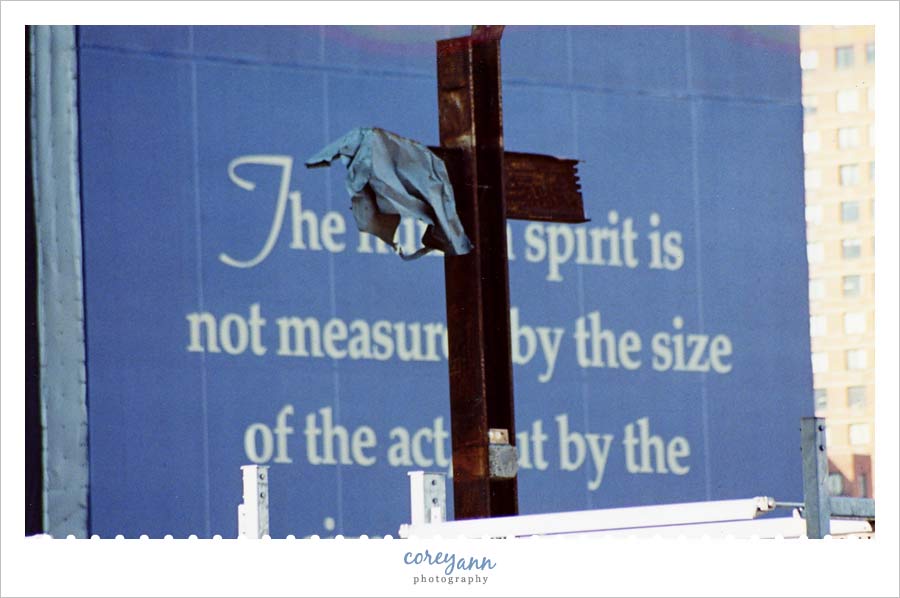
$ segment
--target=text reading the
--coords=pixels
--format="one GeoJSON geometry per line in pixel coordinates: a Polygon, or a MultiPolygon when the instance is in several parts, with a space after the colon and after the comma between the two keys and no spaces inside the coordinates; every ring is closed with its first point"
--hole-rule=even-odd
{"type": "MultiPolygon", "coordinates": [[[[546,267],[545,280],[552,282],[564,281],[563,267],[571,263],[579,266],[636,269],[644,262],[649,270],[675,271],[681,269],[685,261],[682,232],[663,229],[661,215],[653,211],[646,222],[650,226],[643,242],[638,224],[633,217],[620,215],[615,209],[605,214],[605,223],[599,226],[538,222],[531,222],[524,227],[524,260],[530,264],[542,264],[546,267]]],[[[256,267],[271,255],[284,231],[289,238],[288,248],[292,250],[343,253],[348,247],[348,224],[343,213],[331,210],[317,212],[314,207],[323,203],[307,205],[300,190],[292,188],[293,157],[285,155],[260,154],[239,156],[228,164],[227,171],[230,181],[241,190],[259,195],[258,180],[251,180],[251,171],[241,167],[254,166],[272,167],[277,179],[276,197],[254,197],[248,209],[270,211],[271,216],[265,237],[256,242],[256,255],[240,257],[222,250],[218,257],[220,262],[233,268],[244,269],[256,267]]],[[[427,224],[405,218],[398,227],[394,242],[407,255],[421,248],[421,239],[427,224]]],[[[352,246],[358,254],[393,254],[395,249],[372,235],[357,231],[356,243],[352,246]]],[[[511,227],[507,224],[507,251],[510,262],[516,259],[515,242],[511,227]]],[[[442,256],[441,252],[430,252],[429,256],[442,256]]]]}
{"type": "MultiPolygon", "coordinates": [[[[276,412],[273,424],[262,421],[250,423],[244,430],[244,453],[253,464],[294,464],[294,452],[300,451],[302,462],[311,466],[351,466],[370,467],[383,460],[391,467],[407,469],[422,468],[444,470],[452,477],[451,443],[449,427],[444,417],[435,417],[429,425],[412,429],[397,425],[382,435],[368,424],[348,425],[336,422],[333,407],[323,407],[294,419],[295,407],[287,403],[276,412]]],[[[520,470],[545,471],[552,468],[565,472],[584,472],[588,491],[599,491],[611,460],[619,459],[628,474],[685,475],[690,472],[691,445],[685,436],[675,435],[668,439],[651,431],[650,418],[645,416],[624,425],[621,431],[621,442],[616,442],[616,434],[576,430],[568,413],[559,413],[545,429],[544,419],[536,419],[516,434],[520,470]]]]}

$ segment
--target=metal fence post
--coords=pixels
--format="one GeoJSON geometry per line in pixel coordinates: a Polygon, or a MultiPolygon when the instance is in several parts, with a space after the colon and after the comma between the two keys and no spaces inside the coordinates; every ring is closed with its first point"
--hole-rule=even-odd
{"type": "Polygon", "coordinates": [[[801,435],[803,468],[804,512],[807,529],[807,538],[821,539],[830,534],[830,526],[831,510],[830,499],[826,484],[828,473],[828,465],[826,449],[825,422],[824,418],[804,417],[801,420],[801,435]]]}
{"type": "Polygon", "coordinates": [[[243,503],[238,506],[239,538],[251,538],[258,539],[269,534],[268,481],[268,466],[260,465],[247,465],[241,467],[243,479],[243,503]]]}
{"type": "Polygon", "coordinates": [[[410,520],[412,525],[420,525],[428,523],[439,523],[447,520],[446,497],[446,482],[445,475],[441,473],[427,473],[423,471],[413,471],[408,473],[410,480],[410,520]]]}

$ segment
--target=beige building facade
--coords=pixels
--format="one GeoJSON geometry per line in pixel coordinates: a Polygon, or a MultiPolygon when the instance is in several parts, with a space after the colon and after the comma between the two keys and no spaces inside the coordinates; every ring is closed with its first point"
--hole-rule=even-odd
{"type": "Polygon", "coordinates": [[[871,26],[810,26],[801,28],[801,59],[803,95],[806,210],[810,289],[810,326],[816,415],[826,418],[831,492],[845,496],[872,497],[874,484],[875,390],[875,277],[874,235],[875,203],[875,28],[871,26]]]}

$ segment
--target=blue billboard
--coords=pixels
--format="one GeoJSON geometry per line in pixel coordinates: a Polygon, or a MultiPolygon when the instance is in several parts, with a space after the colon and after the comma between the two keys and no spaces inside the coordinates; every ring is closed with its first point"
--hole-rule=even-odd
{"type": "MultiPolygon", "coordinates": [[[[269,464],[272,536],[391,535],[409,518],[407,471],[452,471],[443,259],[434,253],[407,263],[381,241],[356,229],[341,167],[307,171],[303,161],[354,127],[379,127],[432,146],[438,145],[435,40],[468,34],[468,27],[83,27],[79,28],[79,123],[84,251],[91,534],[236,536],[242,464],[269,464]]],[[[786,500],[802,500],[799,421],[812,413],[805,237],[798,30],[794,27],[509,27],[501,41],[505,148],[578,159],[587,224],[510,221],[508,235],[520,513],[532,513],[770,495],[786,500]]],[[[416,250],[422,231],[411,221],[398,228],[397,242],[408,253],[416,250]]]]}

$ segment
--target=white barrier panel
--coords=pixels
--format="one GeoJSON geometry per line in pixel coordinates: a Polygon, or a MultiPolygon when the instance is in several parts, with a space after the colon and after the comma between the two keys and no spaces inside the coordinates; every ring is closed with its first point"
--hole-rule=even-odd
{"type": "MultiPolygon", "coordinates": [[[[434,538],[507,538],[543,535],[645,537],[771,537],[798,538],[806,535],[806,522],[797,512],[791,517],[756,519],[758,515],[772,511],[777,504],[770,496],[745,499],[579,511],[455,521],[439,523],[401,525],[399,537],[434,538]]],[[[869,534],[873,531],[870,522],[833,520],[832,535],[869,534]]]]}

